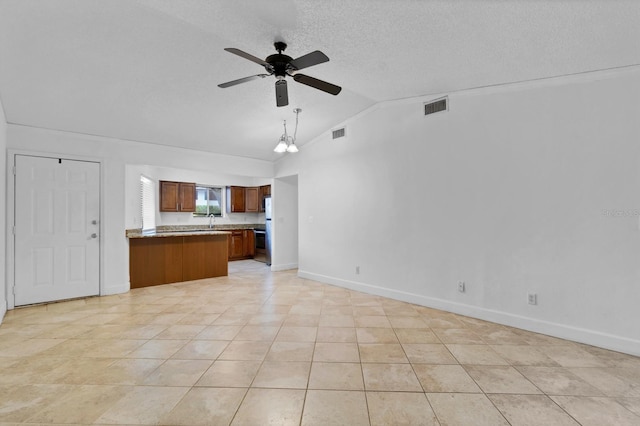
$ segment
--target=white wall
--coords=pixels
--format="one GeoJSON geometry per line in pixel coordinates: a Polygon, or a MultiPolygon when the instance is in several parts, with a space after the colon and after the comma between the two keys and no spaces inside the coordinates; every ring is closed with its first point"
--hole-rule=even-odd
{"type": "Polygon", "coordinates": [[[6,246],[6,209],[7,205],[6,200],[6,157],[7,135],[7,125],[4,110],[0,99],[0,200],[4,200],[0,208],[0,323],[7,310],[6,293],[6,258],[5,254],[6,246]]]}
{"type": "Polygon", "coordinates": [[[269,177],[273,176],[273,163],[244,158],[213,154],[144,143],[118,140],[63,132],[38,129],[10,124],[7,130],[7,147],[14,150],[90,157],[101,160],[103,165],[102,176],[102,232],[101,245],[103,260],[101,274],[102,294],[113,294],[129,290],[128,261],[128,242],[124,235],[127,224],[125,196],[126,188],[126,164],[144,164],[157,167],[168,167],[187,170],[208,170],[213,169],[222,174],[235,174],[240,176],[269,177]]]}
{"type": "Polygon", "coordinates": [[[640,281],[640,119],[640,71],[636,68],[629,71],[604,73],[450,94],[450,112],[423,117],[422,104],[427,97],[382,104],[347,122],[347,137],[333,141],[328,134],[303,147],[297,156],[288,156],[276,166],[276,177],[299,174],[299,268],[301,276],[631,353],[640,355],[640,281]],[[527,292],[538,293],[538,306],[527,305],[527,292]],[[467,293],[457,292],[457,281],[466,281],[467,293]]]}
{"type": "Polygon", "coordinates": [[[272,243],[272,263],[271,270],[276,271],[294,269],[298,267],[298,222],[299,218],[298,209],[298,177],[296,175],[279,178],[275,180],[272,189],[273,206],[272,223],[273,234],[272,243]]]}

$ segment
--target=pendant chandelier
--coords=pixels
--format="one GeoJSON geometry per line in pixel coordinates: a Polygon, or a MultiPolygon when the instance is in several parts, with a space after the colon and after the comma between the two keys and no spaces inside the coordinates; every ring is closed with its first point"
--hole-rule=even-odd
{"type": "Polygon", "coordinates": [[[298,114],[302,111],[299,107],[293,110],[296,115],[296,123],[293,137],[288,135],[286,125],[286,119],[283,123],[284,129],[284,133],[280,137],[277,145],[274,149],[274,152],[281,153],[287,152],[294,153],[299,151],[295,142],[297,133],[298,121],[298,114]]]}

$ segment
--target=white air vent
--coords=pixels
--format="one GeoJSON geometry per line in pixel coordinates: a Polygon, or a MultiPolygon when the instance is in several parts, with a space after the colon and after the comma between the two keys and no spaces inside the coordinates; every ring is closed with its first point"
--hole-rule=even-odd
{"type": "Polygon", "coordinates": [[[424,116],[428,115],[443,111],[448,111],[448,99],[449,98],[446,97],[424,104],[424,116]]]}
{"type": "Polygon", "coordinates": [[[345,128],[341,128],[332,131],[332,139],[336,139],[344,137],[346,136],[345,128]]]}

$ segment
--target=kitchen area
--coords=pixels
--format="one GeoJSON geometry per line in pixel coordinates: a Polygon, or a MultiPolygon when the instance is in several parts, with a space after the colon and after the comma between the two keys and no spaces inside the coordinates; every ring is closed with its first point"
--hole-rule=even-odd
{"type": "Polygon", "coordinates": [[[128,209],[133,216],[132,224],[136,227],[127,227],[125,234],[129,244],[129,267],[130,289],[228,275],[228,261],[252,259],[270,268],[271,262],[271,180],[251,179],[247,185],[247,179],[231,176],[214,176],[206,173],[144,166],[127,166],[127,180],[130,190],[126,195],[128,209]],[[218,185],[204,184],[199,182],[222,182],[232,184],[218,185]],[[144,183],[145,179],[150,187],[145,195],[144,183]],[[140,190],[133,190],[135,182],[140,190]],[[180,180],[174,178],[178,175],[182,176],[180,180]],[[190,183],[186,178],[194,178],[190,183]]]}

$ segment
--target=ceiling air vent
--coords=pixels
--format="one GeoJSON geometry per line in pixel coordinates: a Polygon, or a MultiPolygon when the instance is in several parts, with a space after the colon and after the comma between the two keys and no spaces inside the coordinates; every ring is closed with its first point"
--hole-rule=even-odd
{"type": "Polygon", "coordinates": [[[345,136],[345,128],[341,128],[332,131],[332,139],[336,139],[341,138],[345,136]]]}
{"type": "Polygon", "coordinates": [[[449,98],[446,97],[424,104],[424,116],[428,115],[443,111],[448,111],[448,99],[449,98]]]}

